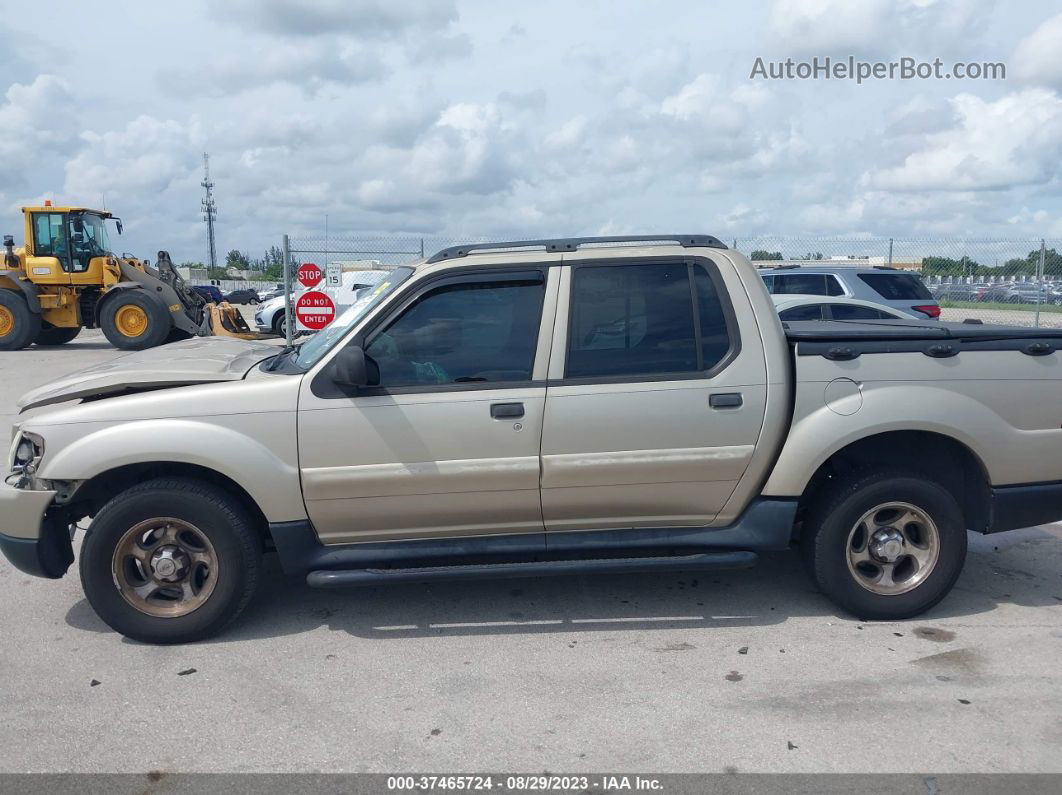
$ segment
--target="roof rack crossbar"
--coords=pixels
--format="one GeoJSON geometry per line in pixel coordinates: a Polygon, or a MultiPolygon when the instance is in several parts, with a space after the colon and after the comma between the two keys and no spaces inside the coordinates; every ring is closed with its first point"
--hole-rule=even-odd
{"type": "Polygon", "coordinates": [[[427,259],[427,263],[433,263],[448,259],[462,258],[475,251],[521,248],[543,247],[550,252],[576,251],[580,246],[590,244],[627,243],[664,241],[677,243],[684,247],[704,247],[726,249],[726,245],[716,237],[709,235],[670,235],[607,236],[562,238],[467,244],[449,247],[439,251],[427,259]]]}

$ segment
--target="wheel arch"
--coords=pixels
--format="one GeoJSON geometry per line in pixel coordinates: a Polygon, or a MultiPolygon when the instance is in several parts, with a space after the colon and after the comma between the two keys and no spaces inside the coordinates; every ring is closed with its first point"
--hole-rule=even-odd
{"type": "Polygon", "coordinates": [[[991,518],[991,493],[988,473],[979,456],[964,443],[944,433],[924,430],[898,430],[875,433],[850,442],[827,457],[815,470],[807,482],[799,498],[797,518],[799,524],[808,509],[839,475],[880,467],[903,468],[926,475],[952,492],[962,511],[968,528],[984,534],[991,518]]]}
{"type": "MultiPolygon", "coordinates": [[[[285,450],[279,455],[257,439],[239,431],[192,419],[134,421],[110,426],[73,438],[62,439],[54,455],[47,453],[37,474],[41,479],[72,484],[70,502],[89,500],[91,507],[112,483],[126,484],[131,473],[141,480],[147,476],[192,475],[207,482],[224,486],[243,496],[254,509],[254,513],[271,522],[304,520],[306,516],[294,450],[285,450]]],[[[107,500],[116,492],[111,488],[107,500]]]]}
{"type": "Polygon", "coordinates": [[[221,488],[238,500],[252,518],[264,541],[269,539],[268,520],[255,499],[238,481],[214,469],[198,464],[179,461],[146,461],[138,463],[119,466],[105,470],[80,483],[70,498],[70,504],[84,510],[86,515],[93,516],[114,496],[137,484],[160,478],[175,477],[201,481],[221,488]]]}

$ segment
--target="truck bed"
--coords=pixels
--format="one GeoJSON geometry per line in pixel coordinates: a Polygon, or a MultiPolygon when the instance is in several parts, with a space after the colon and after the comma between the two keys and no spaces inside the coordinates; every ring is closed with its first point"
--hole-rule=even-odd
{"type": "Polygon", "coordinates": [[[835,359],[853,358],[862,353],[923,352],[930,356],[942,358],[955,355],[964,350],[1015,350],[1036,356],[1049,354],[1062,347],[1062,329],[1008,326],[968,323],[945,323],[937,321],[905,320],[859,321],[794,321],[782,323],[786,337],[798,355],[820,355],[835,359]]]}

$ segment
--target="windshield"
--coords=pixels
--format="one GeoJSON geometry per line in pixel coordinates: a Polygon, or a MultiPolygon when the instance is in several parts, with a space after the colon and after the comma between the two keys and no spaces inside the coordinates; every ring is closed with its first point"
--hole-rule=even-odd
{"type": "MultiPolygon", "coordinates": [[[[104,219],[100,216],[88,213],[84,213],[74,218],[75,228],[73,234],[77,235],[76,223],[79,219],[81,223],[81,243],[75,242],[75,247],[92,256],[100,256],[111,252],[109,239],[106,228],[104,219]]],[[[77,241],[76,237],[72,238],[77,241]]]]}
{"type": "Polygon", "coordinates": [[[392,270],[374,287],[364,289],[357,294],[355,302],[350,306],[326,328],[319,332],[300,347],[294,362],[303,369],[313,365],[356,325],[367,313],[378,305],[414,272],[413,268],[404,266],[392,270]]]}

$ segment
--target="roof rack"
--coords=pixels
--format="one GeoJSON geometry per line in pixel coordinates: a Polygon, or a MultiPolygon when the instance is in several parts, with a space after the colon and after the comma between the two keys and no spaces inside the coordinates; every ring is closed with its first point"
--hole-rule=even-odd
{"type": "Polygon", "coordinates": [[[676,243],[684,247],[704,247],[726,249],[726,245],[712,235],[672,235],[609,236],[565,238],[467,244],[445,248],[439,251],[426,260],[427,264],[449,259],[462,258],[475,251],[541,247],[550,252],[577,251],[581,245],[591,244],[626,243],[666,241],[676,243]]]}

